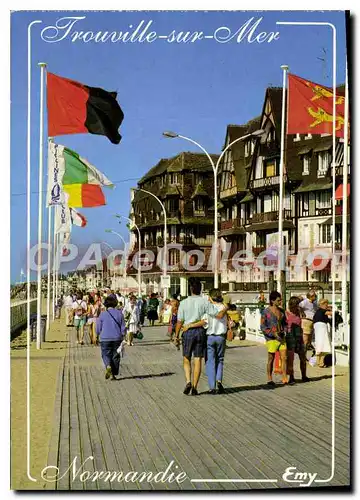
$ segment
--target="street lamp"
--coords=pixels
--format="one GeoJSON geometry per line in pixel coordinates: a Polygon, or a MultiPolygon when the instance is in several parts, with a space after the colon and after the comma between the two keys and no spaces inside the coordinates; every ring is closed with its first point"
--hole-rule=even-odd
{"type": "MultiPolygon", "coordinates": [[[[102,241],[101,244],[103,244],[110,248],[110,249],[113,253],[115,251],[113,247],[106,242],[104,241],[102,241]]],[[[115,268],[113,274],[114,282],[115,280],[115,268]]],[[[103,288],[104,286],[104,278],[103,280],[103,288]]],[[[108,254],[106,256],[108,259],[108,254]]],[[[111,275],[110,273],[110,277],[111,279],[111,275]]]]}
{"type": "Polygon", "coordinates": [[[247,139],[250,137],[256,137],[264,135],[264,130],[260,129],[238,138],[226,146],[220,155],[216,163],[216,165],[210,155],[202,145],[190,138],[170,131],[163,132],[163,136],[167,138],[180,138],[192,143],[201,149],[206,155],[213,169],[214,177],[214,201],[215,205],[214,216],[214,232],[215,252],[214,258],[215,262],[214,271],[214,287],[218,289],[219,285],[218,274],[219,274],[218,251],[218,203],[217,180],[217,176],[220,163],[226,151],[236,143],[247,139]]]}
{"type": "MultiPolygon", "coordinates": [[[[113,230],[109,229],[105,229],[106,234],[107,233],[111,233],[117,235],[122,241],[124,245],[125,259],[126,262],[125,262],[123,275],[125,283],[126,285],[126,278],[127,276],[126,271],[127,253],[127,245],[125,241],[125,240],[121,234],[113,230]]],[[[115,286],[115,267],[114,269],[114,288],[115,286]]]]}
{"type": "MultiPolygon", "coordinates": [[[[167,276],[167,216],[165,207],[161,200],[155,195],[149,191],[146,190],[141,188],[131,188],[134,190],[141,191],[150,195],[156,199],[160,205],[162,209],[164,216],[164,249],[163,247],[165,257],[163,260],[163,274],[164,278],[167,276]]],[[[163,288],[164,292],[164,299],[167,299],[167,293],[168,289],[169,288],[165,287],[163,288]]],[[[165,284],[165,280],[164,279],[164,284],[165,284]]]]}
{"type": "Polygon", "coordinates": [[[141,294],[141,264],[140,260],[141,248],[141,236],[139,228],[131,219],[125,216],[119,214],[115,214],[115,216],[119,219],[124,219],[126,220],[135,227],[138,233],[138,243],[139,247],[138,252],[139,257],[138,260],[138,295],[140,298],[141,294]]]}

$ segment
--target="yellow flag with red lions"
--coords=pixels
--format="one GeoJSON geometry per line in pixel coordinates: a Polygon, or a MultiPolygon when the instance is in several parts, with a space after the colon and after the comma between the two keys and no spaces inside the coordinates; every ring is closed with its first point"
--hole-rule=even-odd
{"type": "MultiPolygon", "coordinates": [[[[289,74],[289,84],[288,91],[289,95],[288,104],[287,134],[291,134],[333,134],[333,89],[321,85],[299,77],[295,75],[289,74]]],[[[337,90],[335,98],[335,132],[337,137],[344,137],[344,123],[345,101],[344,93],[337,90]]]]}

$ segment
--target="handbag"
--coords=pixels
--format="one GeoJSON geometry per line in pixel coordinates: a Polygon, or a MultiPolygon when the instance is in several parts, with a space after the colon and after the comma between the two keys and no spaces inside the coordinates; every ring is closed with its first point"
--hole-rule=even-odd
{"type": "Polygon", "coordinates": [[[230,327],[227,331],[226,340],[229,341],[233,341],[234,337],[234,334],[231,328],[230,327]]]}

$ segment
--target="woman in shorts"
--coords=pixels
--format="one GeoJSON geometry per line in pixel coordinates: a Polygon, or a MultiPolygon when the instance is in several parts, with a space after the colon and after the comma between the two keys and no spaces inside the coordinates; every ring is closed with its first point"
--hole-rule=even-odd
{"type": "Polygon", "coordinates": [[[283,385],[288,383],[286,370],[287,358],[287,349],[285,337],[286,323],[286,318],[284,310],[281,307],[282,301],[281,294],[276,291],[271,291],[269,299],[269,303],[270,305],[261,312],[261,322],[260,327],[265,337],[268,351],[267,370],[267,384],[271,386],[276,385],[272,379],[273,366],[276,352],[279,351],[281,361],[282,381],[283,385]]]}

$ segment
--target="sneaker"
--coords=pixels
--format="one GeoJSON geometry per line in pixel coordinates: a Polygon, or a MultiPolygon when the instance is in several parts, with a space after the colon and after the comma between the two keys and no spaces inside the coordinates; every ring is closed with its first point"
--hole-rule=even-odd
{"type": "Polygon", "coordinates": [[[302,383],[303,381],[305,383],[310,381],[310,378],[308,377],[303,377],[302,379],[302,383]]]}
{"type": "Polygon", "coordinates": [[[219,381],[217,381],[217,385],[218,393],[221,394],[225,393],[225,390],[221,382],[219,381]]]}
{"type": "Polygon", "coordinates": [[[190,383],[191,382],[187,383],[183,392],[184,394],[188,395],[190,392],[192,388],[192,384],[190,383]]]}
{"type": "Polygon", "coordinates": [[[275,386],[276,385],[274,381],[272,380],[271,380],[267,382],[267,385],[270,386],[275,386]]]}
{"type": "Polygon", "coordinates": [[[208,392],[209,395],[215,395],[216,393],[216,389],[210,389],[208,392]]]}
{"type": "Polygon", "coordinates": [[[288,385],[294,385],[296,383],[294,377],[290,376],[289,378],[288,385]]]}
{"type": "Polygon", "coordinates": [[[112,370],[110,366],[107,366],[105,372],[105,379],[109,379],[112,375],[112,370]]]}
{"type": "Polygon", "coordinates": [[[198,392],[196,388],[194,387],[192,387],[191,395],[193,396],[197,396],[198,394],[198,392]]]}

